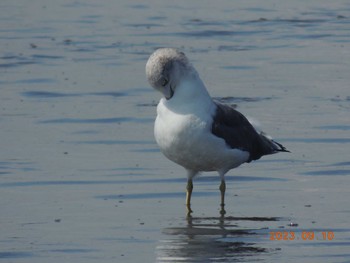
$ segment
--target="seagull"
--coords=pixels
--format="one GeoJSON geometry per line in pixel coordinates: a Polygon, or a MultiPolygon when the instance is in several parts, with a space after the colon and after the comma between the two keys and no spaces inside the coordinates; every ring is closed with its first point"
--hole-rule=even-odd
{"type": "Polygon", "coordinates": [[[191,199],[194,177],[201,172],[215,171],[219,174],[221,181],[219,189],[221,193],[221,214],[226,213],[224,209],[225,189],[226,191],[225,175],[228,171],[241,165],[258,159],[265,155],[273,154],[279,152],[289,152],[286,148],[253,126],[246,117],[231,106],[212,99],[199,75],[184,53],[175,48],[159,48],[149,58],[146,64],[146,74],[149,84],[156,90],[164,94],[157,107],[157,115],[154,127],[154,133],[155,139],[162,153],[170,160],[185,168],[187,172],[186,203],[188,214],[192,213],[191,206],[191,199]]]}

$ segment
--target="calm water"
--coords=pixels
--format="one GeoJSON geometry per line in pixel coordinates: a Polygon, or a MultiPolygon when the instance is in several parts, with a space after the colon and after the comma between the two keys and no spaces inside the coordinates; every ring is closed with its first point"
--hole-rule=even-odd
{"type": "Polygon", "coordinates": [[[150,3],[123,1],[31,1],[3,0],[0,4],[0,210],[0,262],[321,262],[350,262],[349,187],[350,157],[350,6],[348,1],[218,1],[154,1],[150,3]],[[184,202],[186,178],[184,170],[163,157],[154,142],[153,131],[155,108],[160,95],[152,90],[146,82],[144,68],[148,57],[156,48],[168,46],[181,48],[193,62],[212,95],[236,106],[241,112],[260,121],[264,130],[286,146],[293,153],[269,156],[229,172],[227,176],[227,214],[223,219],[219,213],[219,179],[215,173],[207,173],[194,181],[193,216],[187,219],[184,202]],[[279,231],[289,240],[279,240],[279,231]]]}

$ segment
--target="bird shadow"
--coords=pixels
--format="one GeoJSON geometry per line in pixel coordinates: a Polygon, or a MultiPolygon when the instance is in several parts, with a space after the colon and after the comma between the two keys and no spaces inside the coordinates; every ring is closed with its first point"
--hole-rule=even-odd
{"type": "Polygon", "coordinates": [[[283,220],[283,218],[277,217],[243,217],[225,216],[221,214],[217,217],[194,217],[189,215],[184,219],[184,226],[164,228],[162,232],[167,237],[160,241],[157,247],[157,262],[236,262],[262,260],[269,255],[281,249],[278,248],[264,247],[264,243],[269,237],[269,229],[266,225],[270,223],[283,220]]]}

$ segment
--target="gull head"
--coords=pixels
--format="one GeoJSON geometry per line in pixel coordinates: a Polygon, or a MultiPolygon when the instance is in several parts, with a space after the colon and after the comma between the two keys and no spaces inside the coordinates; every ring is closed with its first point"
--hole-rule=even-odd
{"type": "Polygon", "coordinates": [[[162,48],[157,50],[150,56],[146,65],[146,74],[148,81],[152,87],[161,92],[167,100],[171,99],[175,91],[177,86],[184,80],[197,76],[197,73],[188,60],[184,53],[176,49],[170,48],[162,48]]]}

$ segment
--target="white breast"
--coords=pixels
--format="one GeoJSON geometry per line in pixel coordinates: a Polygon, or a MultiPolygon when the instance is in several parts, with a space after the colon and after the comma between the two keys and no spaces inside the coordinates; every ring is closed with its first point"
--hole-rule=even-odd
{"type": "Polygon", "coordinates": [[[179,98],[174,97],[169,101],[162,99],[158,105],[157,110],[158,115],[156,119],[154,132],[156,141],[164,155],[169,159],[189,170],[196,171],[221,171],[225,172],[239,165],[247,160],[249,156],[247,152],[231,149],[227,146],[224,140],[215,136],[211,132],[211,127],[216,108],[210,97],[206,98],[198,98],[194,97],[191,103],[187,104],[177,101],[179,98]]]}

